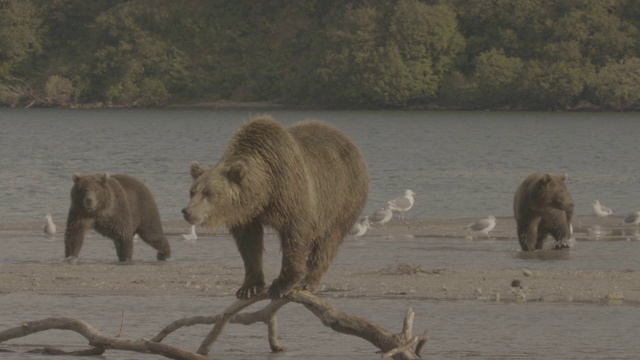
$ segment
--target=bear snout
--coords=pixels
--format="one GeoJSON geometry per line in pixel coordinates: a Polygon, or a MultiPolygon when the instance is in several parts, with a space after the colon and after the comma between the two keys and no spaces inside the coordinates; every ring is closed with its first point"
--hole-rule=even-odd
{"type": "Polygon", "coordinates": [[[186,207],[182,209],[182,213],[185,220],[189,223],[196,226],[199,221],[196,220],[198,219],[194,219],[194,216],[192,212],[187,208],[189,207],[186,207]]]}
{"type": "Polygon", "coordinates": [[[83,200],[83,205],[87,210],[91,210],[95,207],[96,203],[93,198],[89,197],[88,197],[83,200]]]}

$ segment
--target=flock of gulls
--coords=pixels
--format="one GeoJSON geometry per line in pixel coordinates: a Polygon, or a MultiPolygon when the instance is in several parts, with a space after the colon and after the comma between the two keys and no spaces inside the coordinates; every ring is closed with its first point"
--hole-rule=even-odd
{"type": "MultiPolygon", "coordinates": [[[[380,225],[386,229],[384,224],[391,220],[394,212],[399,212],[401,220],[405,218],[405,213],[413,207],[415,192],[410,189],[406,189],[404,195],[388,201],[384,207],[364,217],[354,224],[349,233],[356,239],[364,235],[374,225],[380,225]]],[[[489,232],[495,228],[496,224],[496,220],[495,216],[492,215],[479,219],[463,228],[470,232],[490,238],[489,232]]],[[[613,210],[603,205],[597,200],[590,204],[596,217],[603,218],[613,214],[613,210]]],[[[46,213],[45,219],[44,234],[47,236],[52,236],[56,234],[56,226],[50,213],[46,213]]],[[[627,215],[619,225],[640,225],[640,211],[636,211],[627,215]]],[[[191,230],[189,234],[182,234],[184,241],[194,241],[198,238],[196,232],[195,225],[191,225],[191,230]]]]}
{"type": "MultiPolygon", "coordinates": [[[[389,201],[383,208],[372,213],[359,220],[351,229],[350,234],[355,238],[363,236],[374,224],[378,224],[385,228],[384,224],[390,221],[393,216],[393,212],[400,212],[402,220],[404,217],[404,213],[413,207],[415,192],[407,188],[404,195],[389,201]]],[[[473,234],[480,235],[484,235],[486,238],[491,239],[489,232],[495,228],[496,224],[496,220],[495,216],[492,215],[479,219],[463,228],[473,234]]],[[[596,217],[603,218],[613,214],[613,210],[603,205],[596,199],[591,205],[596,217]]],[[[636,211],[626,216],[619,225],[640,225],[640,211],[636,211]]]]}
{"type": "MultiPolygon", "coordinates": [[[[613,214],[613,210],[610,208],[603,205],[596,199],[591,205],[595,215],[598,217],[603,218],[613,214]]],[[[640,211],[636,211],[627,215],[619,225],[633,225],[640,226],[640,211]]]]}
{"type": "Polygon", "coordinates": [[[393,212],[401,212],[401,219],[404,219],[404,214],[412,208],[414,204],[414,200],[415,192],[410,189],[406,189],[404,195],[388,201],[384,207],[366,216],[354,224],[349,234],[357,238],[363,236],[371,227],[374,224],[380,224],[384,229],[384,224],[390,221],[393,216],[393,212]]]}

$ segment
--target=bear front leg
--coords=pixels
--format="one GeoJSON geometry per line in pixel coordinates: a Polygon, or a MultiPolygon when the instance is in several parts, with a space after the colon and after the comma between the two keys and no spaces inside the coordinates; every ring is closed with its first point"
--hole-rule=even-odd
{"type": "Polygon", "coordinates": [[[117,234],[119,235],[113,236],[113,240],[115,245],[117,255],[120,262],[130,261],[132,260],[133,246],[133,235],[117,234]]]}
{"type": "Polygon", "coordinates": [[[541,219],[535,219],[527,223],[518,223],[517,229],[518,233],[518,239],[522,249],[522,251],[532,251],[538,248],[537,246],[538,234],[538,226],[541,219]]]}
{"type": "Polygon", "coordinates": [[[72,256],[77,258],[82,247],[84,239],[85,231],[84,223],[79,222],[71,221],[67,223],[65,234],[65,258],[72,256]]]}
{"type": "Polygon", "coordinates": [[[571,237],[571,233],[570,224],[565,223],[563,224],[558,224],[558,226],[549,233],[555,238],[556,242],[553,248],[555,250],[565,249],[570,247],[567,240],[571,237]]]}
{"type": "Polygon", "coordinates": [[[282,261],[281,266],[281,271],[279,275],[273,282],[269,289],[269,294],[272,300],[276,300],[281,298],[290,292],[306,275],[306,258],[309,253],[309,247],[308,240],[304,240],[301,235],[293,234],[281,234],[282,261]]]}
{"type": "Polygon", "coordinates": [[[243,226],[232,227],[230,231],[235,241],[244,263],[245,271],[245,276],[243,284],[236,293],[236,297],[240,299],[247,299],[262,291],[265,286],[262,255],[264,250],[263,237],[263,226],[258,220],[243,226]]]}

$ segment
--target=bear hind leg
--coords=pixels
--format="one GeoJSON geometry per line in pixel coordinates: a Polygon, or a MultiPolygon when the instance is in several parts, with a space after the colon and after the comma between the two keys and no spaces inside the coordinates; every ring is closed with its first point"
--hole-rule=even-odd
{"type": "Polygon", "coordinates": [[[230,231],[235,241],[243,261],[245,269],[245,276],[243,284],[236,292],[236,297],[240,299],[247,299],[260,292],[264,289],[265,285],[263,269],[263,262],[262,257],[264,250],[263,236],[264,230],[262,224],[258,221],[253,221],[252,223],[245,225],[231,228],[230,231]]]}
{"type": "Polygon", "coordinates": [[[142,240],[156,250],[157,250],[157,259],[162,261],[167,260],[171,257],[171,251],[169,243],[167,239],[162,230],[154,229],[156,230],[152,230],[141,228],[136,231],[142,240]]]}
{"type": "Polygon", "coordinates": [[[310,251],[310,254],[307,260],[307,274],[302,284],[304,288],[310,291],[315,291],[318,287],[324,274],[325,274],[333,260],[337,254],[341,243],[341,239],[335,238],[338,236],[333,236],[315,242],[310,251]]]}

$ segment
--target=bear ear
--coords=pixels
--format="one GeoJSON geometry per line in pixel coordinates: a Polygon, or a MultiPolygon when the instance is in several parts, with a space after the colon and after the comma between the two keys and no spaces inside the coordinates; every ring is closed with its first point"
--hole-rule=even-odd
{"type": "Polygon", "coordinates": [[[245,175],[246,172],[244,164],[241,162],[236,162],[227,168],[223,173],[223,174],[228,180],[237,184],[240,184],[245,175]]]}
{"type": "Polygon", "coordinates": [[[105,172],[101,177],[102,182],[106,184],[107,183],[110,176],[108,172],[105,172]]]}
{"type": "Polygon", "coordinates": [[[74,183],[78,182],[80,180],[81,176],[81,175],[77,173],[73,173],[72,175],[72,179],[74,183]]]}
{"type": "Polygon", "coordinates": [[[561,180],[566,182],[568,179],[568,174],[565,173],[561,175],[560,178],[561,180]]]}
{"type": "Polygon", "coordinates": [[[547,184],[551,182],[552,180],[552,176],[548,173],[546,173],[542,176],[541,181],[543,184],[547,184]]]}
{"type": "Polygon", "coordinates": [[[190,171],[190,175],[191,175],[193,179],[195,179],[199,177],[204,173],[205,169],[201,167],[201,165],[196,161],[195,161],[191,164],[190,171]]]}

